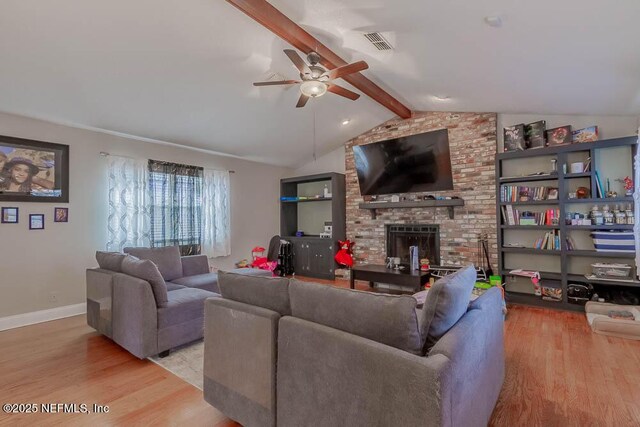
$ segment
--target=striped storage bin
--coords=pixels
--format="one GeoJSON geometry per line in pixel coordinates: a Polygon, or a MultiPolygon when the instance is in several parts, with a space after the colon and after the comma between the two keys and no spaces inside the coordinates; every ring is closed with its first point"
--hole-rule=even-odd
{"type": "Polygon", "coordinates": [[[631,253],[635,252],[635,244],[633,231],[595,231],[591,233],[596,251],[603,252],[627,252],[631,253]]]}

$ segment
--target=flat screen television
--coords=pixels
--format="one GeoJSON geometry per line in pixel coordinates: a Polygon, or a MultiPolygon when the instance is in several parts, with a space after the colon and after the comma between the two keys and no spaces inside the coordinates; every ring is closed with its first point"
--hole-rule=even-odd
{"type": "Polygon", "coordinates": [[[353,147],[355,164],[361,195],[375,195],[399,193],[440,191],[453,189],[453,183],[448,134],[447,128],[440,130],[353,147]]]}

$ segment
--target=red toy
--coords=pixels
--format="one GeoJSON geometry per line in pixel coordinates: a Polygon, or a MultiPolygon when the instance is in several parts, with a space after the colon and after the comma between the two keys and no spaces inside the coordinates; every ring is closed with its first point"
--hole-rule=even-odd
{"type": "Polygon", "coordinates": [[[266,270],[273,272],[277,266],[277,262],[272,262],[268,261],[268,258],[264,256],[265,248],[257,246],[252,249],[252,255],[253,261],[250,267],[266,270]]]}
{"type": "Polygon", "coordinates": [[[353,242],[348,239],[344,241],[339,241],[340,248],[335,257],[336,262],[341,265],[347,267],[352,267],[354,263],[353,258],[353,253],[352,249],[355,242],[353,242]]]}

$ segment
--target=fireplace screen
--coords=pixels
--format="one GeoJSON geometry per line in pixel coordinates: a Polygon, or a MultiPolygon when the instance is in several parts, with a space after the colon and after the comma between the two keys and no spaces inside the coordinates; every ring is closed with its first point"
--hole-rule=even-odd
{"type": "Polygon", "coordinates": [[[440,265],[439,230],[439,225],[401,224],[394,224],[392,225],[386,225],[386,241],[387,257],[400,257],[402,264],[410,264],[410,258],[409,251],[410,246],[418,246],[419,254],[420,259],[428,257],[430,265],[440,265]]]}

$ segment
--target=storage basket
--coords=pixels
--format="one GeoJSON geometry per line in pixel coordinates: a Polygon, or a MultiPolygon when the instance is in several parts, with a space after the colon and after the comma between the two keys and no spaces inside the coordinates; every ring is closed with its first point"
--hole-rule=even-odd
{"type": "Polygon", "coordinates": [[[632,271],[632,266],[626,264],[604,263],[595,263],[591,264],[593,275],[599,278],[606,279],[630,279],[632,271]]]}
{"type": "Polygon", "coordinates": [[[633,231],[593,231],[591,234],[596,251],[603,252],[627,252],[631,253],[635,252],[635,244],[633,231]]]}

